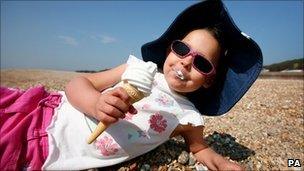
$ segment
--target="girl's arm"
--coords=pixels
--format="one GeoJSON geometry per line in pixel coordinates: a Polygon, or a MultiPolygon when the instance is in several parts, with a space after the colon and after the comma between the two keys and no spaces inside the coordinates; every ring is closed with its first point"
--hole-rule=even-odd
{"type": "Polygon", "coordinates": [[[181,131],[181,134],[184,138],[189,147],[189,149],[195,156],[197,160],[206,166],[211,170],[244,170],[242,167],[235,163],[229,161],[225,159],[225,158],[218,154],[214,151],[204,142],[203,137],[203,131],[204,127],[203,126],[193,127],[192,126],[181,131]]]}
{"type": "MultiPolygon", "coordinates": [[[[80,111],[85,113],[90,116],[92,116],[99,120],[102,120],[100,116],[95,113],[99,113],[96,110],[97,102],[100,101],[101,91],[114,85],[120,81],[122,73],[126,70],[126,63],[115,68],[108,70],[96,73],[86,74],[79,76],[73,79],[66,85],[65,92],[67,97],[69,101],[74,107],[80,111]]],[[[124,92],[119,89],[120,91],[112,93],[116,96],[123,98],[127,98],[124,93],[124,92]]],[[[108,110],[112,110],[114,109],[110,109],[108,106],[108,110]]],[[[122,106],[120,103],[120,107],[126,107],[122,106]]],[[[112,98],[107,98],[110,99],[112,98]]]]}

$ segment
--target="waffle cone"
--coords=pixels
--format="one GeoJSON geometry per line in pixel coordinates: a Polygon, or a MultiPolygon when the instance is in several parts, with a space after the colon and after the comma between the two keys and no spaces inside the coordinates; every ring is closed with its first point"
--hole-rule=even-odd
{"type": "Polygon", "coordinates": [[[123,82],[122,88],[127,92],[130,97],[130,103],[132,104],[142,99],[143,97],[144,99],[144,94],[136,88],[130,84],[125,82],[124,84],[123,82]]]}
{"type": "Polygon", "coordinates": [[[92,133],[87,140],[87,143],[90,144],[107,128],[107,126],[101,122],[100,121],[96,128],[92,133]]]}

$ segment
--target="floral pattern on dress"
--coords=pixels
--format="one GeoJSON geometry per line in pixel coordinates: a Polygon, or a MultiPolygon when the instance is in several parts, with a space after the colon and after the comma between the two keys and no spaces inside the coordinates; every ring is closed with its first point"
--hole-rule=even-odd
{"type": "Polygon", "coordinates": [[[108,136],[106,136],[102,137],[103,138],[97,140],[95,144],[96,144],[97,149],[99,149],[101,154],[104,156],[109,156],[114,155],[118,152],[119,148],[119,146],[112,138],[108,136]]]}
{"type": "Polygon", "coordinates": [[[164,132],[167,126],[167,120],[158,112],[157,112],[153,115],[151,115],[149,120],[150,128],[159,133],[163,132],[163,130],[164,132]]]}
{"type": "Polygon", "coordinates": [[[144,131],[140,130],[136,131],[138,132],[139,137],[147,137],[147,133],[144,131]]]}
{"type": "Polygon", "coordinates": [[[151,105],[147,103],[142,106],[142,110],[146,110],[150,108],[151,106],[151,105]]]}
{"type": "Polygon", "coordinates": [[[157,102],[160,106],[169,107],[173,106],[174,102],[174,101],[170,99],[167,95],[160,93],[159,92],[157,99],[156,97],[155,102],[157,102]]]}
{"type": "Polygon", "coordinates": [[[139,139],[140,138],[149,138],[147,133],[146,132],[146,131],[135,129],[130,128],[126,128],[127,137],[128,141],[134,142],[135,141],[139,139]]]}

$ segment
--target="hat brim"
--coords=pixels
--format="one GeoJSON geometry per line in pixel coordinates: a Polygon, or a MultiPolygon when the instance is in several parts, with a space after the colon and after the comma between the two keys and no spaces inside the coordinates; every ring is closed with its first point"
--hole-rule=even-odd
{"type": "Polygon", "coordinates": [[[248,90],[257,78],[262,69],[263,64],[262,53],[256,42],[247,36],[243,34],[240,30],[234,23],[223,3],[219,0],[208,0],[193,5],[186,9],[176,17],[176,18],[163,35],[154,41],[144,44],[141,49],[142,53],[142,57],[144,61],[151,61],[157,64],[158,68],[162,69],[164,63],[166,59],[167,48],[173,40],[182,39],[186,34],[195,29],[203,28],[214,25],[221,24],[224,34],[225,44],[228,50],[225,60],[226,69],[220,81],[219,79],[208,91],[202,88],[195,92],[189,94],[189,99],[203,115],[214,116],[222,115],[230,110],[241,98],[248,90]]]}

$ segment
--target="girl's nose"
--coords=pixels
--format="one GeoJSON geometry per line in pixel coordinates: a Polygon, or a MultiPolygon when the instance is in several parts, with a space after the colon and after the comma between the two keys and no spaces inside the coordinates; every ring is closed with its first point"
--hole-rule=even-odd
{"type": "Polygon", "coordinates": [[[188,70],[189,71],[190,71],[192,64],[193,57],[194,56],[190,55],[185,57],[181,59],[180,60],[180,61],[183,67],[186,67],[184,68],[188,70]]]}

